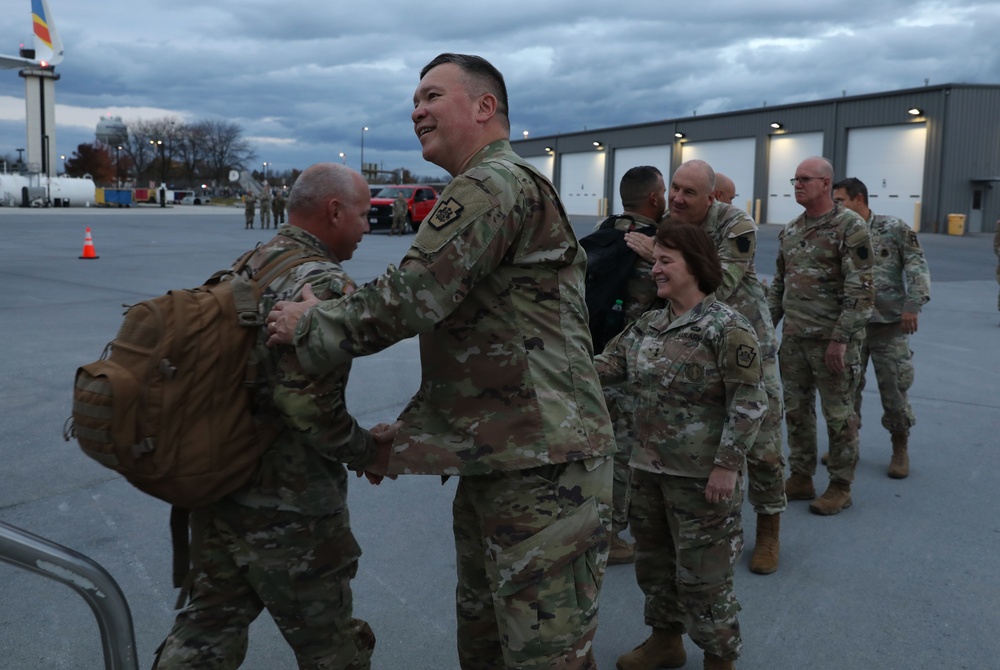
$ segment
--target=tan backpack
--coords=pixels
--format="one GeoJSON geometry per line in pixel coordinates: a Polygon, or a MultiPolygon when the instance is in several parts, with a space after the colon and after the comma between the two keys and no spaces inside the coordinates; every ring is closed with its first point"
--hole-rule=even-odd
{"type": "Polygon", "coordinates": [[[246,265],[254,251],[246,253],[232,270],[219,271],[199,288],[172,291],[129,307],[116,338],[106,348],[100,359],[77,369],[72,414],[64,432],[67,441],[75,436],[85,454],[119,473],[139,489],[180,508],[193,509],[218,500],[249,482],[255,475],[261,454],[270,446],[281,428],[273,409],[258,407],[261,382],[253,352],[264,320],[258,309],[261,292],[269,283],[297,264],[324,259],[294,249],[269,262],[252,279],[246,265]]]}

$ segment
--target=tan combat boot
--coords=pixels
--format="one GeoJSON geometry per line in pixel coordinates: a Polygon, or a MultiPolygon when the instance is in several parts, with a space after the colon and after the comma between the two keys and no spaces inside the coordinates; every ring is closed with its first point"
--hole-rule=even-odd
{"type": "Polygon", "coordinates": [[[813,500],[816,496],[815,489],[811,477],[794,472],[786,482],[785,487],[786,496],[788,500],[813,500]]]}
{"type": "Polygon", "coordinates": [[[852,502],[850,491],[850,484],[845,482],[831,481],[827,489],[820,498],[810,503],[809,508],[811,512],[821,515],[833,515],[851,506],[852,502]]]}
{"type": "Polygon", "coordinates": [[[612,534],[609,544],[610,546],[609,557],[607,563],[609,565],[615,565],[633,563],[635,559],[635,553],[634,544],[617,535],[612,534]]]}
{"type": "Polygon", "coordinates": [[[686,654],[680,629],[654,629],[650,637],[640,645],[631,651],[619,657],[616,666],[617,670],[656,670],[660,668],[676,668],[683,667],[686,662],[686,654]]]}
{"type": "Polygon", "coordinates": [[[779,540],[780,514],[769,515],[757,514],[756,544],[750,562],[750,571],[759,574],[771,574],[777,570],[779,558],[779,540]]]}
{"type": "Polygon", "coordinates": [[[704,654],[704,662],[703,666],[704,670],[735,670],[735,661],[727,660],[706,651],[704,654]]]}
{"type": "Polygon", "coordinates": [[[891,433],[891,439],[893,452],[888,470],[888,476],[891,478],[900,479],[908,477],[909,472],[908,445],[908,435],[904,433],[891,433]]]}

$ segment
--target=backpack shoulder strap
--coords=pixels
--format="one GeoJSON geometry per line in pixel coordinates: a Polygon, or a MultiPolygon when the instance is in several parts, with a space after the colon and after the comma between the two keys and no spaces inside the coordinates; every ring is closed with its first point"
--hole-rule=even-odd
{"type": "Polygon", "coordinates": [[[283,253],[266,264],[250,278],[244,271],[249,256],[242,257],[233,271],[232,285],[233,297],[240,325],[254,327],[263,325],[259,311],[259,301],[262,291],[280,276],[295,266],[312,261],[324,261],[329,259],[297,249],[293,249],[283,253]]]}

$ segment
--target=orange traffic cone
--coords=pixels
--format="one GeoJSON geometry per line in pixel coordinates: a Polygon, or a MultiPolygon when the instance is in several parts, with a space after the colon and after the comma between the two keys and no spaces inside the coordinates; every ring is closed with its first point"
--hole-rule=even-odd
{"type": "Polygon", "coordinates": [[[84,247],[80,259],[96,259],[100,258],[96,254],[91,234],[91,230],[88,226],[86,229],[84,247]]]}

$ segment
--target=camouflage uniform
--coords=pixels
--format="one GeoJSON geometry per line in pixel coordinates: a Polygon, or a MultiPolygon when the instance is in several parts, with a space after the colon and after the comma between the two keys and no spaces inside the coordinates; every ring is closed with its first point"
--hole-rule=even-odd
{"type": "Polygon", "coordinates": [[[255,207],[255,203],[256,201],[254,197],[251,193],[246,193],[244,197],[245,211],[245,229],[251,229],[254,227],[255,207]]]}
{"type": "Polygon", "coordinates": [[[858,456],[858,419],[853,407],[860,373],[860,345],[874,300],[871,239],[866,223],[854,212],[837,203],[827,214],[813,219],[801,215],[781,231],[774,279],[767,298],[773,325],[784,319],[779,356],[779,365],[784,394],[791,471],[810,478],[816,471],[817,449],[815,391],[819,390],[829,441],[829,470],[831,481],[851,484],[858,456]],[[830,341],[846,343],[843,374],[832,374],[825,364],[825,353],[830,341]]]}
{"type": "MultiPolygon", "coordinates": [[[[635,439],[635,433],[632,417],[634,409],[631,395],[625,393],[620,386],[607,385],[603,388],[605,400],[612,422],[617,450],[614,461],[612,527],[612,534],[617,535],[628,526],[629,493],[631,486],[631,470],[629,463],[635,439]]],[[[636,261],[627,285],[624,312],[626,324],[636,321],[644,312],[663,302],[657,297],[656,286],[652,276],[652,263],[636,255],[636,261]]],[[[658,223],[649,218],[630,211],[616,218],[615,228],[624,232],[649,228],[655,231],[658,223]]],[[[595,230],[600,228],[602,222],[597,224],[595,230]]]]}
{"type": "Polygon", "coordinates": [[[784,484],[784,461],[782,451],[782,426],[783,412],[782,389],[777,360],[777,340],[768,309],[765,290],[757,278],[754,265],[757,226],[745,212],[737,207],[717,201],[712,206],[701,226],[716,243],[723,269],[723,283],[715,292],[717,299],[726,303],[746,318],[754,328],[760,345],[761,364],[769,410],[761,425],[758,435],[747,455],[748,497],[757,513],[768,515],[780,514],[786,507],[784,484]]]}
{"type": "Polygon", "coordinates": [[[463,668],[595,668],[592,643],[597,623],[597,601],[607,556],[612,471],[613,435],[593,363],[583,292],[586,256],[577,241],[554,188],[536,169],[513,153],[506,139],[483,147],[447,188],[417,233],[399,268],[394,268],[339,302],[324,302],[306,313],[294,334],[299,358],[308,370],[324,372],[356,356],[372,354],[413,335],[420,335],[422,378],[420,388],[403,411],[390,468],[395,473],[461,475],[454,505],[458,572],[457,607],[459,657],[463,668]]]}
{"type": "Polygon", "coordinates": [[[405,232],[406,220],[407,211],[408,207],[405,199],[401,193],[398,193],[393,203],[392,218],[392,222],[390,230],[390,235],[398,233],[402,236],[405,232]]]}
{"type": "MultiPolygon", "coordinates": [[[[263,456],[258,479],[219,502],[193,512],[193,528],[203,531],[203,541],[195,549],[195,577],[188,606],[177,615],[174,627],[163,644],[156,668],[215,669],[239,667],[248,645],[248,627],[265,607],[294,651],[300,668],[361,670],[369,668],[375,639],[367,623],[352,617],[351,580],[355,575],[361,550],[350,530],[347,502],[347,466],[361,469],[375,457],[374,440],[345,409],[344,392],[351,366],[347,362],[322,377],[307,377],[290,347],[266,348],[266,332],[262,328],[257,349],[267,383],[259,394],[262,411],[279,416],[285,427],[263,456]]],[[[324,298],[340,297],[356,287],[319,239],[296,227],[288,227],[256,252],[250,264],[255,271],[289,248],[331,258],[327,261],[301,264],[273,282],[262,297],[261,314],[266,314],[277,300],[296,299],[306,281],[324,298]]]]}
{"type": "Polygon", "coordinates": [[[269,189],[265,187],[260,196],[260,216],[262,229],[270,228],[271,200],[271,194],[269,189]]]}
{"type": "Polygon", "coordinates": [[[930,278],[928,265],[916,234],[901,220],[893,216],[871,215],[868,220],[875,260],[873,271],[875,290],[875,300],[871,318],[866,328],[866,339],[861,343],[860,377],[855,406],[860,428],[862,397],[869,357],[873,363],[883,409],[882,425],[891,433],[907,435],[915,419],[906,394],[914,379],[914,372],[907,334],[903,332],[901,325],[902,312],[919,313],[921,308],[930,298],[930,278]]]}
{"type": "Polygon", "coordinates": [[[630,520],[636,541],[636,578],[645,595],[645,622],[655,629],[684,627],[694,642],[707,651],[733,660],[742,647],[737,616],[740,607],[733,592],[733,568],[742,551],[741,503],[743,490],[739,480],[732,499],[713,504],[703,498],[709,475],[716,465],[742,473],[747,453],[768,410],[756,333],[746,319],[712,295],[683,315],[675,318],[668,308],[648,312],[611,342],[595,361],[602,383],[625,382],[634,397],[637,440],[630,465],[634,468],[630,520]]]}
{"type": "Polygon", "coordinates": [[[274,225],[275,229],[280,225],[284,224],[285,220],[285,200],[282,194],[279,192],[274,195],[272,202],[272,210],[274,225]]]}

